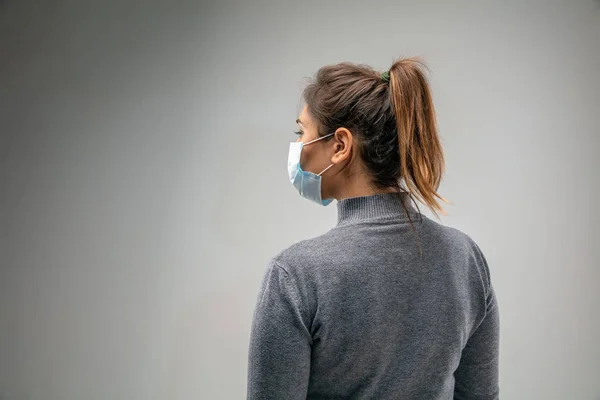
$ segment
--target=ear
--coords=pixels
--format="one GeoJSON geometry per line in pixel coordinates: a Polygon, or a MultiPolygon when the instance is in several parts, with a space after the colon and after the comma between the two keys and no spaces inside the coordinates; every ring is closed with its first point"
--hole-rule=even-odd
{"type": "Polygon", "coordinates": [[[353,136],[350,130],[340,127],[335,132],[331,144],[334,150],[334,154],[331,159],[331,163],[335,164],[339,164],[345,161],[350,159],[351,153],[353,146],[353,136]]]}

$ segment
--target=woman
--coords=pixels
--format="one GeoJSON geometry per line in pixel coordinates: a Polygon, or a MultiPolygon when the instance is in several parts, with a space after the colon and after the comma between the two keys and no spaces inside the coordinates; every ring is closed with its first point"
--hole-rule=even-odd
{"type": "Polygon", "coordinates": [[[322,236],[294,244],[273,258],[266,269],[254,313],[249,350],[248,399],[498,399],[499,313],[486,259],[474,241],[465,234],[424,217],[410,202],[416,199],[436,213],[444,211],[438,201],[447,201],[437,193],[444,165],[430,90],[420,62],[413,58],[396,60],[388,71],[380,74],[368,66],[346,63],[322,67],[302,94],[306,104],[299,118],[298,141],[290,145],[288,168],[290,179],[301,195],[324,206],[337,198],[338,224],[322,236]]]}

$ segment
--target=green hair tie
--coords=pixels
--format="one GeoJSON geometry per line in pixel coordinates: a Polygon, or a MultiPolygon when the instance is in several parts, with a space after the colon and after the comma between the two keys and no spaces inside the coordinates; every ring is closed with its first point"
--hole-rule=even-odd
{"type": "Polygon", "coordinates": [[[389,71],[386,71],[381,74],[381,77],[384,81],[389,82],[390,80],[390,75],[389,71]]]}

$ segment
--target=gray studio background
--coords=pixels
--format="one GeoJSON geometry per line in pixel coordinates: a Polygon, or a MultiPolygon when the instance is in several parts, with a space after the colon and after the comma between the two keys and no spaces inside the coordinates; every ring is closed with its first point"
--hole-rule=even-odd
{"type": "Polygon", "coordinates": [[[421,55],[427,61],[448,166],[441,193],[454,202],[441,222],[464,230],[480,244],[489,262],[501,312],[501,399],[600,399],[599,237],[598,232],[600,88],[600,3],[593,1],[413,2],[273,1],[59,1],[3,0],[0,6],[0,400],[150,399],[238,399],[245,398],[248,342],[253,308],[267,259],[295,241],[325,233],[336,221],[336,202],[324,209],[299,197],[287,179],[286,162],[304,83],[321,65],[343,61],[363,62],[385,71],[395,57],[421,55]]]}

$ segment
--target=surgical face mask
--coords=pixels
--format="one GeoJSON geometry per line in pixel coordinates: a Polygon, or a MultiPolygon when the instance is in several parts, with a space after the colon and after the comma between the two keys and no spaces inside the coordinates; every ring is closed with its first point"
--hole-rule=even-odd
{"type": "Polygon", "coordinates": [[[321,196],[321,175],[335,164],[330,165],[318,174],[302,170],[300,164],[302,148],[305,146],[333,135],[334,133],[321,137],[306,143],[300,142],[294,142],[290,143],[288,162],[288,172],[290,181],[297,190],[301,196],[324,206],[329,205],[332,201],[332,199],[323,200],[321,196]]]}

